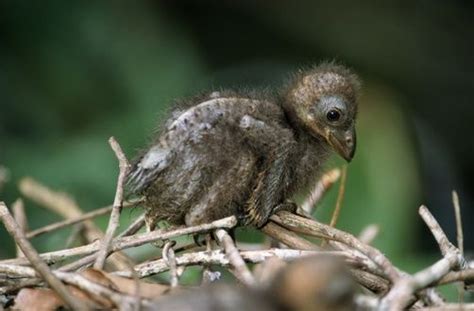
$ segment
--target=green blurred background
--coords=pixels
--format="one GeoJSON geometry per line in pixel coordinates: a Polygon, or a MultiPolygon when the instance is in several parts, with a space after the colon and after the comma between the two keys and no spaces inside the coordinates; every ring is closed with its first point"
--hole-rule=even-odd
{"type": "MultiPolygon", "coordinates": [[[[329,59],[335,59],[351,67],[361,75],[364,83],[358,126],[358,152],[349,167],[347,190],[339,226],[356,234],[369,224],[378,223],[382,230],[375,243],[398,265],[413,272],[440,256],[434,242],[416,214],[418,206],[424,202],[430,207],[455,242],[454,220],[450,190],[459,189],[463,209],[467,251],[472,250],[474,243],[471,225],[473,213],[471,202],[474,179],[472,124],[474,114],[473,5],[470,1],[308,1],[215,1],[117,1],[113,2],[73,1],[3,1],[0,5],[0,164],[10,169],[10,180],[0,191],[1,199],[10,204],[18,197],[17,181],[25,176],[31,176],[51,187],[71,194],[85,211],[112,203],[118,164],[106,141],[113,134],[131,158],[145,144],[173,99],[213,88],[277,86],[295,69],[329,59]]],[[[26,200],[31,229],[59,219],[26,200]]],[[[65,231],[33,240],[40,250],[55,249],[66,240],[65,231]]],[[[317,217],[327,222],[335,202],[336,186],[318,209],[317,217]]],[[[2,227],[0,233],[0,258],[13,256],[14,246],[2,227]]],[[[124,223],[133,219],[140,211],[124,212],[124,223]]],[[[333,159],[327,168],[343,164],[339,159],[333,159]]],[[[104,228],[108,219],[103,217],[97,222],[104,228]]]]}

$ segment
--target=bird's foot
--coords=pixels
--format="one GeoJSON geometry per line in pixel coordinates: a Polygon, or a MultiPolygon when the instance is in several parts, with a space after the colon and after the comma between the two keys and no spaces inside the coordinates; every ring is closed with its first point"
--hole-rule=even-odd
{"type": "Polygon", "coordinates": [[[285,200],[284,202],[278,205],[274,208],[273,213],[277,213],[281,211],[287,211],[291,213],[296,213],[298,209],[298,205],[294,202],[290,200],[285,200]]]}

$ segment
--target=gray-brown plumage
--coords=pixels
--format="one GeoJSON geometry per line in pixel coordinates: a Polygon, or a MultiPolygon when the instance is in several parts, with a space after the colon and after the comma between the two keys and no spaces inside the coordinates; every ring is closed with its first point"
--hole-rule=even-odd
{"type": "Polygon", "coordinates": [[[284,208],[297,190],[304,188],[317,177],[322,165],[333,149],[349,162],[352,158],[356,147],[355,120],[357,110],[356,95],[359,85],[356,76],[342,66],[331,64],[324,64],[299,73],[275,95],[242,93],[229,91],[215,92],[177,104],[156,139],[134,164],[128,178],[131,192],[144,195],[146,199],[147,221],[150,228],[159,220],[167,220],[171,223],[193,225],[207,222],[230,215],[236,215],[243,225],[252,224],[256,226],[262,226],[278,208],[284,208]]]}

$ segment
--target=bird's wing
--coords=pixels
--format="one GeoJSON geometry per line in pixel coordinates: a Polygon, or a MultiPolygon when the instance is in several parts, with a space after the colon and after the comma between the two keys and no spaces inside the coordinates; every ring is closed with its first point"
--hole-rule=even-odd
{"type": "Polygon", "coordinates": [[[225,125],[233,125],[238,130],[243,127],[241,123],[247,121],[246,116],[260,114],[274,118],[281,118],[283,113],[279,107],[272,103],[267,101],[249,98],[229,97],[213,97],[196,104],[184,110],[175,110],[171,117],[167,121],[163,130],[159,138],[146,153],[135,162],[129,174],[127,183],[132,193],[139,193],[146,189],[157,177],[162,171],[169,167],[176,155],[187,153],[189,148],[194,148],[211,135],[217,136],[220,129],[225,128],[225,125]]]}

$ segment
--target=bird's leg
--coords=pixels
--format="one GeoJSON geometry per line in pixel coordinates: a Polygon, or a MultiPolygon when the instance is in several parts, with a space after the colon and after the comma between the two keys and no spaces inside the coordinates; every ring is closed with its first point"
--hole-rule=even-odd
{"type": "Polygon", "coordinates": [[[289,173],[288,160],[294,152],[295,141],[292,132],[286,129],[282,129],[269,123],[258,120],[246,114],[240,121],[239,125],[247,142],[253,150],[258,150],[261,161],[257,178],[252,194],[244,206],[245,216],[244,224],[252,224],[258,227],[262,226],[267,222],[269,217],[275,212],[275,207],[281,203],[284,198],[285,189],[289,183],[289,173]]]}
{"type": "Polygon", "coordinates": [[[245,207],[246,215],[249,222],[259,227],[263,226],[267,222],[269,217],[277,211],[286,210],[294,211],[296,204],[286,201],[279,203],[282,198],[282,194],[284,186],[288,179],[288,172],[286,164],[291,149],[284,145],[275,149],[271,155],[265,160],[264,167],[258,176],[256,186],[252,194],[245,207]]]}

